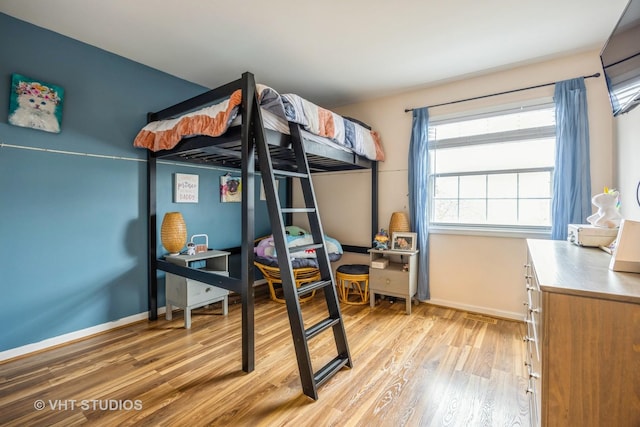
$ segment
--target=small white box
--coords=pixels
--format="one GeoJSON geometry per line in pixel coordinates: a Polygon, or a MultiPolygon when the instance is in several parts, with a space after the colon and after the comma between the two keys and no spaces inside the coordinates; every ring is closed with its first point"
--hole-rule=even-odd
{"type": "Polygon", "coordinates": [[[607,246],[616,239],[618,232],[618,228],[609,228],[599,227],[589,224],[569,224],[568,229],[567,240],[572,243],[581,246],[592,247],[607,246]]]}
{"type": "Polygon", "coordinates": [[[386,258],[381,258],[371,261],[371,267],[373,268],[380,269],[384,269],[388,266],[389,262],[390,261],[386,258]]]}

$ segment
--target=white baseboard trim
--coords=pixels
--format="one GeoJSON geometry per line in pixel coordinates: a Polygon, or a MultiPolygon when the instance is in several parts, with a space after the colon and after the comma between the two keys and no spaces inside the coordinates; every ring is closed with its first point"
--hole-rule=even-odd
{"type": "MultiPolygon", "coordinates": [[[[62,335],[50,338],[34,343],[0,352],[0,361],[4,361],[10,359],[56,346],[87,337],[136,322],[148,319],[148,312],[143,312],[113,321],[108,322],[62,335]]],[[[164,306],[158,308],[158,314],[164,314],[166,309],[164,306]]]]}
{"type": "MultiPolygon", "coordinates": [[[[148,319],[148,312],[136,314],[120,319],[69,333],[43,340],[38,342],[7,350],[0,352],[0,362],[46,349],[80,339],[84,338],[113,329],[124,326],[128,324],[148,319]]],[[[265,279],[261,279],[254,281],[254,287],[267,283],[265,279]]],[[[158,308],[158,315],[164,315],[166,310],[165,305],[158,308]]]]}
{"type": "Polygon", "coordinates": [[[433,298],[422,302],[429,304],[431,304],[475,313],[512,320],[518,321],[522,322],[524,314],[519,312],[513,312],[489,308],[482,306],[469,305],[447,300],[437,299],[433,299],[433,298]]]}

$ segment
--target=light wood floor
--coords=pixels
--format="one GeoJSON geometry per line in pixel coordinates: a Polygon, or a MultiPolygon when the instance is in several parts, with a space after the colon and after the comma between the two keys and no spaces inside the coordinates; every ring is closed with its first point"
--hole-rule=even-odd
{"type": "MultiPolygon", "coordinates": [[[[174,321],[140,322],[126,327],[30,356],[0,364],[0,425],[110,425],[333,426],[507,426],[529,425],[524,363],[523,324],[516,322],[472,317],[463,312],[424,304],[415,307],[411,316],[404,314],[404,302],[381,301],[374,310],[366,306],[342,306],[353,363],[353,369],[345,368],[319,388],[319,401],[313,401],[302,394],[285,306],[259,296],[256,306],[256,370],[248,374],[241,371],[240,304],[230,305],[228,317],[221,317],[219,305],[194,311],[192,329],[184,330],[182,312],[174,313],[174,321]],[[43,402],[44,409],[36,409],[43,402]]],[[[335,356],[331,331],[311,341],[311,351],[319,368],[323,363],[322,352],[329,358],[335,356]]],[[[303,305],[306,320],[311,324],[324,316],[324,299],[321,295],[303,305]]]]}

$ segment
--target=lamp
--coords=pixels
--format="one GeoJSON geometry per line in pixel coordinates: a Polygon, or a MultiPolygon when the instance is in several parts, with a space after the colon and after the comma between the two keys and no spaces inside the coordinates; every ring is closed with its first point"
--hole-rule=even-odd
{"type": "Polygon", "coordinates": [[[408,215],[404,212],[394,212],[391,217],[389,225],[389,237],[393,239],[393,232],[410,232],[410,223],[408,215]]]}
{"type": "Polygon", "coordinates": [[[161,227],[161,241],[165,249],[169,251],[170,255],[178,255],[187,242],[187,228],[183,217],[180,212],[169,212],[164,215],[161,227]]]}

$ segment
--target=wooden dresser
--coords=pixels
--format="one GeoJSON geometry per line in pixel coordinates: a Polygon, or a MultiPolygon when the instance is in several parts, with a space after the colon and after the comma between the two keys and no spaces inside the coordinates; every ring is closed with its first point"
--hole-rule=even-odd
{"type": "Polygon", "coordinates": [[[527,346],[528,392],[531,405],[532,425],[553,426],[597,426],[640,427],[640,274],[613,272],[608,269],[610,255],[597,248],[580,247],[564,241],[527,240],[528,260],[525,266],[525,281],[527,288],[526,316],[527,334],[524,339],[527,346]]]}

